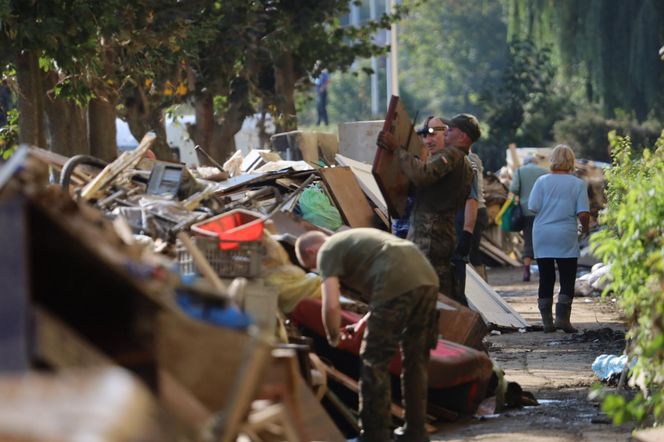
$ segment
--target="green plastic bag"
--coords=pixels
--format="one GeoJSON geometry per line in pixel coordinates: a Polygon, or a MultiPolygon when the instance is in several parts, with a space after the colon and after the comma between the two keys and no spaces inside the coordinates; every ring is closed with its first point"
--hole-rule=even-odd
{"type": "Polygon", "coordinates": [[[316,225],[322,227],[335,231],[343,224],[342,219],[338,210],[335,206],[331,204],[327,196],[317,184],[304,190],[299,200],[298,205],[303,215],[303,219],[316,225]]]}

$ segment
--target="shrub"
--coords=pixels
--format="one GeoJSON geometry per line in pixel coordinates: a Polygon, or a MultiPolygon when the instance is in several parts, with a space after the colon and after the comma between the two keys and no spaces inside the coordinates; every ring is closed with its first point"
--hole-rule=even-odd
{"type": "Polygon", "coordinates": [[[0,128],[0,158],[5,160],[9,158],[17,148],[18,136],[18,118],[19,114],[17,109],[11,109],[7,114],[8,123],[4,127],[0,128]]]}
{"type": "Polygon", "coordinates": [[[637,151],[641,151],[647,146],[654,145],[659,136],[662,129],[661,123],[655,123],[651,121],[640,123],[625,115],[621,115],[619,119],[604,119],[596,109],[581,109],[576,113],[554,124],[554,137],[556,142],[574,146],[578,157],[599,161],[609,162],[611,158],[611,147],[605,134],[614,131],[623,136],[629,136],[633,147],[637,151]]]}
{"type": "Polygon", "coordinates": [[[635,155],[629,138],[617,136],[613,131],[609,136],[612,151],[613,165],[607,172],[607,207],[600,217],[600,222],[608,227],[592,237],[592,244],[597,254],[606,262],[611,264],[612,281],[608,288],[618,299],[628,321],[628,356],[637,358],[637,362],[631,371],[631,382],[642,390],[631,401],[616,395],[610,395],[604,399],[603,408],[613,419],[617,425],[629,419],[643,423],[664,424],[664,395],[661,388],[664,383],[664,165],[664,131],[655,144],[654,152],[645,148],[639,156],[635,155]]]}

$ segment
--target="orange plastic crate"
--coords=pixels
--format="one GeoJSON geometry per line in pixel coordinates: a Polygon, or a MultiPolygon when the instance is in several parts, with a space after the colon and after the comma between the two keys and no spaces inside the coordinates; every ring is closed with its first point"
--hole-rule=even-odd
{"type": "Polygon", "coordinates": [[[220,240],[219,247],[222,250],[228,250],[237,248],[240,242],[246,242],[259,241],[262,237],[264,226],[264,220],[261,214],[242,209],[235,209],[230,211],[195,224],[191,227],[193,231],[202,235],[209,236],[215,236],[220,240]]]}

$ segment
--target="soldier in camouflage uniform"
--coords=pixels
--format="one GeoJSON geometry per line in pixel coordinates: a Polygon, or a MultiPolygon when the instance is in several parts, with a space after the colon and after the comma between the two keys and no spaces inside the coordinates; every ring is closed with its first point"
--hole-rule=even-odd
{"type": "Polygon", "coordinates": [[[427,396],[427,370],[430,349],[435,347],[437,333],[436,310],[438,279],[436,273],[420,250],[413,243],[376,229],[358,228],[337,233],[330,237],[318,232],[308,232],[300,237],[295,246],[298,259],[305,268],[318,268],[323,280],[323,320],[329,344],[336,347],[340,341],[359,331],[365,326],[360,354],[362,364],[360,375],[360,414],[362,433],[359,440],[382,442],[391,440],[390,428],[391,422],[390,414],[391,394],[388,366],[400,346],[402,355],[401,383],[405,412],[405,426],[399,430],[397,441],[429,441],[425,427],[427,396]],[[369,306],[369,313],[357,323],[341,329],[340,308],[340,283],[358,292],[369,306]]]}
{"type": "MultiPolygon", "coordinates": [[[[467,157],[470,147],[480,136],[479,123],[474,116],[467,114],[460,114],[449,120],[433,117],[427,119],[424,130],[424,141],[430,152],[429,159],[425,162],[413,156],[406,150],[397,146],[395,137],[389,131],[380,131],[377,142],[380,147],[396,152],[401,168],[416,187],[415,199],[408,239],[415,243],[429,259],[439,278],[439,290],[447,296],[454,297],[453,280],[450,259],[457,246],[454,221],[456,212],[463,207],[469,194],[473,174],[471,164],[467,157]]],[[[466,238],[462,236],[460,240],[462,246],[466,238]]]]}

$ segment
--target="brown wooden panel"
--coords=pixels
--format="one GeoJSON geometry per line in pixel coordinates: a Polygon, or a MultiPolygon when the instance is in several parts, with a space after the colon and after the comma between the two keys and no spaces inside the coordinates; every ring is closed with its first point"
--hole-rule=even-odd
{"type": "MultiPolygon", "coordinates": [[[[372,171],[385,199],[391,216],[403,216],[405,209],[410,182],[402,171],[397,158],[394,153],[381,148],[377,148],[372,171]]],[[[408,151],[413,155],[420,156],[423,149],[421,141],[413,129],[413,124],[398,96],[392,96],[385,120],[383,130],[389,131],[394,134],[399,145],[406,146],[408,151]]]]}
{"type": "Polygon", "coordinates": [[[319,171],[327,188],[345,223],[351,227],[374,227],[374,214],[357,180],[350,167],[335,167],[333,168],[322,168],[319,171]]]}

